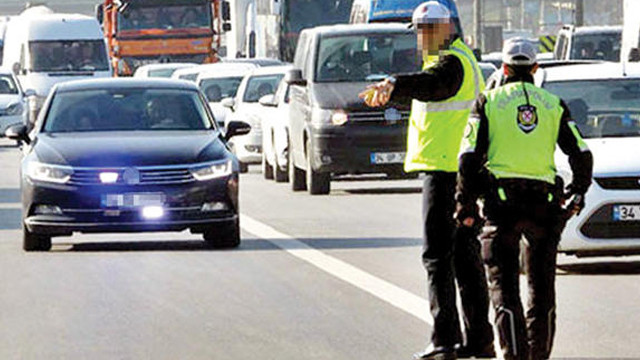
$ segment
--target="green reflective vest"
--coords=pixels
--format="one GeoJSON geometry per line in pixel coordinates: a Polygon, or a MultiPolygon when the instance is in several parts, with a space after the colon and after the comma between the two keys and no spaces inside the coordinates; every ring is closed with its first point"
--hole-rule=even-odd
{"type": "MultiPolygon", "coordinates": [[[[461,39],[456,39],[441,56],[452,55],[457,57],[460,61],[464,70],[463,81],[461,87],[455,95],[447,100],[436,102],[421,102],[413,99],[408,131],[407,146],[407,153],[404,166],[406,172],[419,171],[437,171],[456,172],[458,167],[457,159],[464,130],[474,101],[485,86],[483,77],[474,55],[461,39]]],[[[439,56],[429,56],[424,63],[423,71],[437,64],[439,56]]]]}
{"type": "Polygon", "coordinates": [[[497,178],[513,178],[543,181],[551,184],[555,183],[556,170],[554,156],[561,121],[564,110],[558,97],[530,83],[519,82],[506,85],[485,93],[487,100],[485,107],[485,113],[488,120],[489,145],[487,155],[489,171],[497,178]]]}

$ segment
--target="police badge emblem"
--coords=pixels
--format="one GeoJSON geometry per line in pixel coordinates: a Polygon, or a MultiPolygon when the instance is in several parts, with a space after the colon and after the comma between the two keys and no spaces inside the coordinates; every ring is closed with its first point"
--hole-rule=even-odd
{"type": "Polygon", "coordinates": [[[538,119],[536,107],[531,105],[523,105],[518,107],[518,113],[517,118],[518,126],[521,130],[527,134],[531,132],[537,127],[538,123],[538,119]]]}

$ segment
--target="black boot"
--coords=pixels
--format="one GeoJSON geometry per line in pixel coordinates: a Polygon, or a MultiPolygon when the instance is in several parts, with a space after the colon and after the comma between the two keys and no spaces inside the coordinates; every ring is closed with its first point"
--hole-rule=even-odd
{"type": "Polygon", "coordinates": [[[458,358],[467,358],[488,359],[492,359],[496,358],[496,354],[493,343],[482,346],[462,346],[456,350],[458,358]]]}
{"type": "Polygon", "coordinates": [[[455,349],[447,347],[437,347],[430,344],[425,350],[419,353],[414,354],[414,360],[457,360],[455,349]]]}

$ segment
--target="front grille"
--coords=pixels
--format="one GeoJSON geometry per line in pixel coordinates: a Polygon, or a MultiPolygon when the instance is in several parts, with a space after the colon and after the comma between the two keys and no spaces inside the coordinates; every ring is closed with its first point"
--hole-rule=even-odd
{"type": "Polygon", "coordinates": [[[640,190],[640,177],[597,177],[595,179],[596,183],[604,189],[611,190],[640,190]]]}
{"type": "MultiPolygon", "coordinates": [[[[349,120],[355,122],[378,122],[382,123],[389,122],[385,119],[385,115],[384,111],[364,111],[362,112],[352,112],[348,114],[349,120]]],[[[399,121],[406,121],[409,119],[410,111],[408,110],[401,110],[399,111],[401,118],[399,121]]]]}
{"type": "Polygon", "coordinates": [[[125,169],[75,169],[69,183],[75,185],[94,185],[101,184],[100,173],[105,172],[117,172],[119,176],[116,184],[129,184],[152,185],[159,185],[182,184],[191,182],[195,180],[188,168],[138,168],[139,176],[139,181],[132,183],[125,181],[125,169]]]}
{"type": "Polygon", "coordinates": [[[595,239],[616,239],[620,240],[625,239],[635,239],[640,238],[640,221],[614,221],[613,212],[614,205],[610,204],[602,207],[592,214],[580,229],[580,231],[585,237],[595,239]]]}

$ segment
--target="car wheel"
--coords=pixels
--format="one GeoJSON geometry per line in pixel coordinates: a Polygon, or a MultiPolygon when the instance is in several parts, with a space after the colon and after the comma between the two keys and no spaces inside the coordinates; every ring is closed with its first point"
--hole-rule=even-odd
{"type": "Polygon", "coordinates": [[[247,173],[248,171],[248,164],[243,162],[239,161],[239,172],[242,173],[247,173]]]}
{"type": "Polygon", "coordinates": [[[288,169],[282,170],[279,164],[278,165],[278,160],[276,156],[276,158],[273,167],[273,171],[275,182],[280,183],[284,183],[288,181],[288,169]]]}
{"type": "Polygon", "coordinates": [[[31,232],[23,225],[23,249],[28,252],[35,251],[49,251],[52,246],[51,237],[49,236],[39,234],[35,234],[31,232]]]}
{"type": "Polygon", "coordinates": [[[312,164],[311,145],[309,140],[307,140],[306,155],[307,164],[306,175],[306,182],[308,191],[312,195],[324,195],[329,194],[330,190],[330,173],[321,173],[313,170],[312,164]]]}
{"type": "Polygon", "coordinates": [[[291,188],[294,192],[306,190],[306,186],[305,175],[304,171],[296,167],[293,158],[293,151],[291,148],[288,155],[289,157],[288,161],[289,165],[289,180],[291,184],[291,188]]]}
{"type": "Polygon", "coordinates": [[[235,248],[239,246],[240,242],[240,234],[239,221],[237,220],[231,223],[215,225],[206,230],[203,235],[204,240],[210,247],[217,248],[235,248]]]}
{"type": "Polygon", "coordinates": [[[272,180],[274,177],[273,167],[270,165],[266,159],[266,156],[263,152],[262,157],[262,171],[264,179],[268,180],[272,180]]]}

